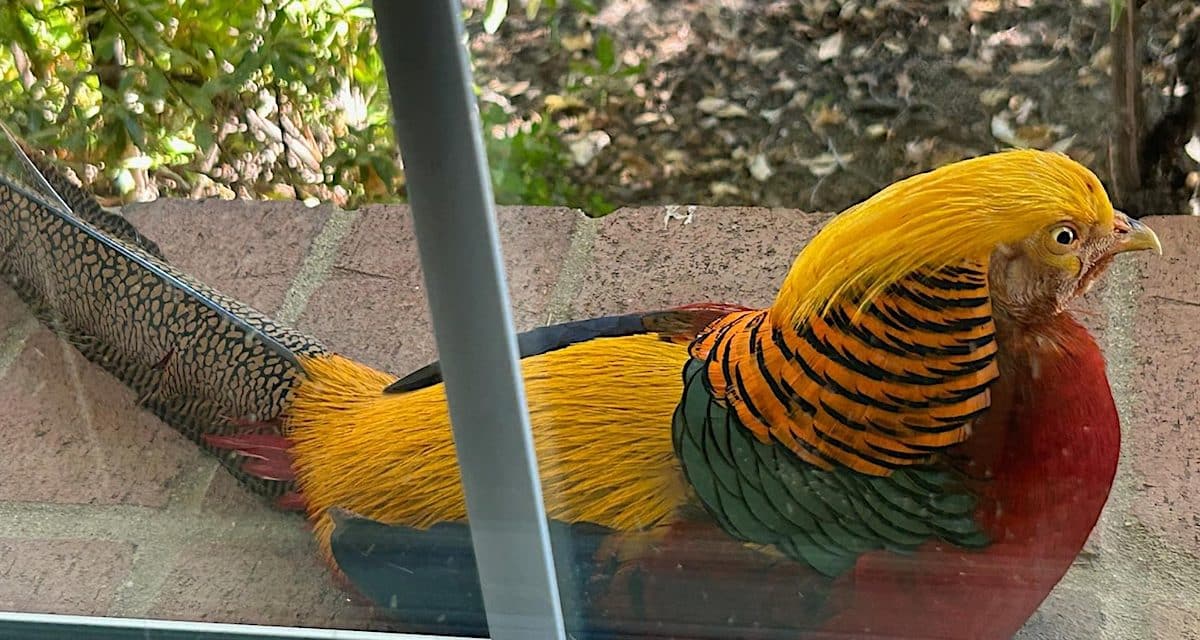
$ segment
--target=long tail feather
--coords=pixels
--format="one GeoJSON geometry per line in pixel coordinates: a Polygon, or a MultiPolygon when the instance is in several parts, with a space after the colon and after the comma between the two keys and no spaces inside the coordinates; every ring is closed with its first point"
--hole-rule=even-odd
{"type": "MultiPolygon", "coordinates": [[[[82,354],[133,388],[146,407],[204,448],[218,452],[203,436],[237,431],[236,420],[267,422],[275,419],[285,410],[294,386],[304,376],[299,357],[323,354],[325,349],[312,338],[277,323],[261,313],[186,276],[167,263],[158,247],[118,214],[106,210],[3,128],[7,142],[0,142],[0,274],[46,324],[80,350],[82,354]]],[[[278,497],[290,489],[290,482],[279,469],[267,469],[275,479],[265,479],[243,469],[240,455],[225,455],[221,461],[237,477],[255,491],[278,497]]]]}

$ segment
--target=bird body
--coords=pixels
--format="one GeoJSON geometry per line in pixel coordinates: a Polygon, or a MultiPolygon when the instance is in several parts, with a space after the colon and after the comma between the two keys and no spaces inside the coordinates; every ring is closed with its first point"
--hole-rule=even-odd
{"type": "MultiPolygon", "coordinates": [[[[1016,632],[1070,567],[1100,515],[1117,466],[1119,426],[1101,351],[1065,308],[1123,251],[1160,248],[1151,230],[1115,211],[1093,173],[1062,155],[1015,150],[968,160],[899,182],[838,216],[798,255],[772,304],[763,310],[713,303],[585,320],[536,329],[519,336],[521,365],[567,621],[574,637],[870,637],[1005,638],[1016,632]]],[[[308,514],[325,557],[347,583],[421,632],[486,633],[440,369],[436,363],[401,378],[370,369],[207,288],[170,267],[155,245],[40,162],[43,184],[17,144],[17,161],[0,174],[0,271],[50,326],[140,393],[145,406],[213,452],[249,487],[308,514]]]]}

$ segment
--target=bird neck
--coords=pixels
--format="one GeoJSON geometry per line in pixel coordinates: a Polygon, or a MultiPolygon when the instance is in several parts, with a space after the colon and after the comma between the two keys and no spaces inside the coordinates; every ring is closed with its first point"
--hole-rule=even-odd
{"type": "Polygon", "coordinates": [[[755,312],[735,313],[710,326],[691,347],[693,357],[710,360],[706,378],[715,395],[734,410],[741,423],[765,441],[769,437],[787,446],[802,460],[822,468],[843,466],[868,475],[886,476],[896,469],[927,462],[937,450],[960,443],[970,434],[970,424],[987,406],[988,387],[996,376],[994,340],[986,273],[982,268],[954,267],[917,272],[889,287],[866,305],[846,301],[796,324],[778,306],[755,312]]]}
{"type": "Polygon", "coordinates": [[[1064,572],[1089,536],[1107,499],[1115,475],[1120,445],[1119,419],[1106,374],[1103,354],[1088,332],[1067,313],[1060,313],[1039,325],[998,325],[997,334],[1001,352],[1000,377],[993,389],[992,410],[977,424],[973,437],[962,446],[977,468],[990,478],[980,490],[991,507],[981,508],[981,518],[994,537],[1027,546],[1031,555],[1058,562],[1064,572]]]}

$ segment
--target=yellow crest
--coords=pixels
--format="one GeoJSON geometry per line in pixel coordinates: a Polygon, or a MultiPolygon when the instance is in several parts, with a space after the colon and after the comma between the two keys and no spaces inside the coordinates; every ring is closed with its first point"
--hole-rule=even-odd
{"type": "Polygon", "coordinates": [[[966,262],[986,265],[993,250],[1000,244],[1015,243],[1052,224],[1070,220],[1080,224],[1112,227],[1113,207],[1096,174],[1063,154],[1032,150],[1010,150],[961,161],[895,183],[835,217],[798,255],[773,305],[773,314],[798,324],[840,302],[852,301],[862,307],[891,285],[919,269],[935,269],[966,262]]]}

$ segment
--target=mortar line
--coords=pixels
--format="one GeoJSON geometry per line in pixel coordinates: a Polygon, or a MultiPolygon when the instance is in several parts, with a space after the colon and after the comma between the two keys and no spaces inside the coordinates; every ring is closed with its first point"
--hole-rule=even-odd
{"type": "Polygon", "coordinates": [[[129,542],[137,545],[158,543],[169,537],[181,538],[185,542],[200,540],[216,540],[239,531],[253,531],[259,536],[311,540],[311,534],[299,526],[302,521],[298,515],[265,509],[260,512],[237,514],[236,519],[210,515],[169,513],[163,510],[147,506],[114,504],[105,505],[40,503],[36,502],[0,502],[0,538],[25,540],[84,539],[114,542],[129,542]]]}
{"type": "Polygon", "coordinates": [[[582,211],[574,210],[576,220],[557,280],[546,305],[546,324],[552,324],[571,320],[575,302],[583,283],[583,278],[591,261],[593,247],[602,221],[588,217],[582,211]]]}
{"type": "Polygon", "coordinates": [[[94,418],[92,403],[87,394],[80,370],[80,360],[84,360],[81,354],[65,339],[60,338],[55,341],[61,353],[68,383],[73,393],[80,420],[79,424],[83,427],[85,436],[89,443],[89,457],[94,467],[101,472],[101,486],[104,493],[111,493],[112,476],[103,456],[104,447],[100,446],[94,418]]]}
{"type": "Polygon", "coordinates": [[[313,239],[306,255],[274,315],[280,322],[291,325],[296,323],[305,310],[311,297],[326,280],[338,255],[338,249],[360,215],[360,211],[347,211],[334,207],[322,228],[313,239]]]}
{"type": "Polygon", "coordinates": [[[187,470],[178,479],[178,489],[172,492],[162,513],[167,534],[159,539],[136,545],[129,570],[114,596],[109,611],[110,615],[129,617],[143,616],[149,612],[168,577],[178,563],[185,546],[186,528],[179,519],[181,515],[201,518],[200,508],[218,466],[215,460],[208,459],[202,464],[187,470]]]}

